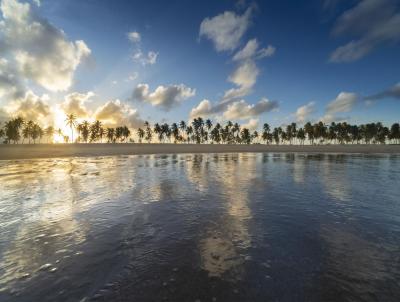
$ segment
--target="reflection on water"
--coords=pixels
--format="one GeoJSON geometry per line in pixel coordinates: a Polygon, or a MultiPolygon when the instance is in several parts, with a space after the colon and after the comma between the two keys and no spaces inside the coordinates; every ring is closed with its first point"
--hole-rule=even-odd
{"type": "Polygon", "coordinates": [[[400,209],[398,180],[400,176],[400,156],[387,156],[278,154],[235,154],[159,155],[8,161],[0,162],[0,301],[85,301],[93,299],[109,301],[321,301],[397,301],[400,296],[400,209]]]}

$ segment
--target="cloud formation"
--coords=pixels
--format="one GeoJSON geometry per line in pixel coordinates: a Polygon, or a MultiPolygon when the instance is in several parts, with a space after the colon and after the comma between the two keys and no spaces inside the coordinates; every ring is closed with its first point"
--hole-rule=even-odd
{"type": "Polygon", "coordinates": [[[147,54],[144,54],[141,50],[137,50],[132,56],[133,60],[143,65],[144,66],[149,65],[153,65],[157,62],[158,54],[157,52],[151,51],[147,52],[147,54]]]}
{"type": "Polygon", "coordinates": [[[248,122],[242,125],[242,129],[245,128],[246,128],[251,131],[257,130],[259,126],[259,119],[250,119],[248,122]]]}
{"type": "Polygon", "coordinates": [[[128,38],[131,42],[136,43],[141,41],[141,37],[140,33],[136,31],[132,31],[127,34],[128,38]]]}
{"type": "Polygon", "coordinates": [[[340,92],[337,97],[333,100],[327,105],[325,115],[319,119],[325,123],[338,122],[348,121],[349,117],[339,116],[338,113],[345,113],[351,111],[355,105],[359,102],[360,98],[357,94],[349,92],[340,92]]]}
{"type": "Polygon", "coordinates": [[[102,106],[97,109],[94,115],[96,119],[101,120],[107,126],[120,126],[125,125],[132,128],[137,128],[143,126],[144,121],[140,117],[138,111],[127,104],[122,103],[120,100],[113,100],[107,102],[102,106]]]}
{"type": "Polygon", "coordinates": [[[298,122],[301,123],[307,122],[305,121],[308,120],[311,114],[313,114],[315,111],[315,102],[310,102],[307,104],[302,106],[297,109],[295,114],[297,123],[298,122]]]}
{"type": "MultiPolygon", "coordinates": [[[[235,87],[226,90],[221,100],[214,105],[208,100],[204,99],[195,107],[190,111],[190,117],[193,118],[200,116],[204,117],[213,115],[223,112],[223,117],[235,118],[239,118],[239,108],[244,110],[241,114],[240,119],[246,119],[251,116],[258,115],[258,112],[264,112],[262,106],[265,106],[265,102],[261,101],[255,105],[248,105],[245,101],[240,99],[251,93],[259,75],[260,71],[256,64],[256,60],[263,58],[272,56],[275,52],[275,47],[270,45],[265,48],[260,48],[257,39],[250,39],[243,48],[236,52],[232,57],[232,61],[236,63],[235,69],[228,78],[229,82],[233,83],[235,87]]],[[[215,47],[218,52],[227,51],[232,51],[238,48],[244,35],[251,24],[251,20],[253,7],[251,6],[241,15],[228,11],[214,17],[204,19],[200,25],[200,37],[204,36],[213,42],[215,47]]],[[[278,106],[274,102],[273,106],[278,106]]]]}
{"type": "Polygon", "coordinates": [[[400,99],[400,82],[391,87],[374,95],[368,96],[365,99],[368,101],[373,101],[387,98],[391,98],[400,99]]]}
{"type": "Polygon", "coordinates": [[[357,95],[358,94],[347,92],[340,92],[338,96],[327,105],[326,112],[327,114],[331,114],[342,113],[351,111],[354,106],[358,101],[359,99],[357,95]]]}
{"type": "Polygon", "coordinates": [[[271,101],[265,98],[264,98],[255,104],[249,104],[243,100],[234,102],[228,106],[226,110],[223,114],[223,117],[228,120],[240,120],[249,119],[262,114],[266,112],[269,112],[273,110],[278,108],[278,103],[275,101],[271,101]]]}
{"type": "Polygon", "coordinates": [[[136,31],[133,31],[126,34],[129,41],[133,43],[135,46],[135,50],[133,53],[132,57],[133,61],[134,61],[143,65],[143,66],[150,65],[154,65],[157,61],[158,56],[158,52],[153,51],[143,52],[140,43],[142,38],[140,33],[136,31]]]}
{"type": "Polygon", "coordinates": [[[248,8],[243,15],[238,15],[234,12],[230,11],[225,12],[212,18],[206,18],[201,22],[199,35],[200,37],[204,36],[213,42],[215,47],[217,51],[227,51],[236,49],[238,47],[242,37],[247,30],[251,23],[252,8],[248,8]]]}
{"type": "Polygon", "coordinates": [[[196,90],[188,87],[183,84],[178,84],[166,86],[159,85],[153,92],[150,92],[149,85],[147,84],[138,84],[133,92],[132,97],[135,100],[147,102],[154,106],[161,108],[163,110],[168,111],[172,108],[178,105],[182,102],[194,96],[196,92],[196,90]]]}
{"type": "Polygon", "coordinates": [[[383,44],[400,41],[400,14],[398,6],[394,0],[362,0],[353,8],[344,12],[338,19],[333,29],[333,34],[338,36],[341,35],[350,35],[358,37],[346,44],[337,48],[330,56],[330,61],[335,62],[349,62],[357,60],[363,57],[383,44]]]}
{"type": "Polygon", "coordinates": [[[211,116],[214,112],[212,105],[210,101],[206,99],[204,99],[195,107],[190,111],[190,118],[205,117],[211,116]]]}
{"type": "Polygon", "coordinates": [[[3,49],[8,56],[12,57],[18,73],[18,77],[29,79],[49,90],[54,91],[65,91],[72,85],[74,73],[82,60],[90,55],[91,51],[84,41],[78,40],[73,42],[68,40],[63,31],[55,27],[46,20],[33,13],[29,3],[21,3],[16,0],[1,0],[0,9],[3,16],[3,20],[0,24],[0,32],[2,36],[3,49]]]}
{"type": "Polygon", "coordinates": [[[253,59],[259,59],[272,56],[275,52],[276,48],[270,45],[269,45],[265,48],[259,48],[259,45],[257,39],[252,39],[247,42],[247,43],[243,48],[234,55],[233,60],[235,61],[253,59]]]}
{"type": "Polygon", "coordinates": [[[0,57],[0,97],[4,96],[9,97],[13,99],[22,97],[25,93],[25,89],[21,82],[20,78],[18,76],[17,72],[6,59],[0,57]]]}
{"type": "Polygon", "coordinates": [[[31,91],[27,91],[24,97],[15,100],[11,102],[5,107],[7,112],[10,117],[12,116],[17,117],[17,116],[21,117],[25,120],[30,120],[39,121],[48,120],[51,116],[52,112],[50,107],[48,104],[49,99],[47,95],[44,95],[40,97],[36,95],[31,91]]]}
{"type": "Polygon", "coordinates": [[[89,101],[92,96],[93,98],[94,94],[93,92],[83,93],[73,92],[73,93],[66,95],[63,103],[61,103],[61,107],[66,114],[73,114],[78,118],[86,118],[91,115],[90,114],[90,113],[86,107],[85,103],[89,101]]]}
{"type": "Polygon", "coordinates": [[[256,82],[259,74],[259,70],[257,66],[253,60],[246,60],[237,67],[234,71],[227,79],[238,87],[236,88],[232,88],[228,90],[224,93],[223,100],[224,101],[241,98],[251,93],[252,89],[256,82]]]}

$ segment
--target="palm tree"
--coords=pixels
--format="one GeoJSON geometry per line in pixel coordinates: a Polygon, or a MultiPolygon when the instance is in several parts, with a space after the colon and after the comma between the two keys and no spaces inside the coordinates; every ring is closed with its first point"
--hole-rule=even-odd
{"type": "Polygon", "coordinates": [[[68,125],[71,129],[72,137],[72,142],[74,142],[73,134],[73,130],[76,126],[76,116],[73,114],[68,114],[65,120],[67,127],[68,125]]]}
{"type": "Polygon", "coordinates": [[[299,128],[297,132],[296,138],[299,140],[301,145],[304,145],[305,137],[306,139],[305,134],[305,132],[303,128],[299,128]]]}
{"type": "Polygon", "coordinates": [[[4,130],[6,138],[6,140],[9,144],[12,140],[14,144],[18,142],[19,141],[21,136],[20,133],[20,129],[24,123],[24,121],[21,117],[17,117],[17,118],[11,120],[5,123],[4,130]]]}
{"type": "Polygon", "coordinates": [[[251,136],[253,141],[257,142],[259,135],[259,133],[255,130],[252,135],[253,136],[251,136]]]}
{"type": "Polygon", "coordinates": [[[123,128],[121,127],[117,127],[115,130],[115,138],[118,142],[119,139],[122,143],[123,137],[123,128]]]}
{"type": "Polygon", "coordinates": [[[60,127],[57,131],[57,133],[60,137],[64,137],[64,135],[60,127]]]}
{"type": "Polygon", "coordinates": [[[219,129],[219,127],[216,127],[221,125],[217,124],[212,130],[210,133],[210,137],[212,142],[220,143],[221,139],[219,129]]]}
{"type": "Polygon", "coordinates": [[[142,143],[142,140],[145,135],[145,131],[143,129],[139,128],[138,128],[137,132],[139,139],[139,143],[142,143]]]}
{"type": "Polygon", "coordinates": [[[307,134],[308,139],[312,145],[314,142],[314,129],[310,122],[307,122],[304,126],[305,133],[307,134]]]}
{"type": "MultiPolygon", "coordinates": [[[[251,133],[249,129],[243,128],[237,123],[233,124],[230,120],[223,127],[217,122],[214,127],[212,122],[209,118],[205,122],[199,117],[193,120],[190,126],[183,121],[169,125],[165,123],[160,126],[157,122],[152,130],[148,121],[144,123],[145,129],[139,128],[137,132],[140,143],[145,139],[149,144],[152,140],[153,130],[158,136],[159,142],[171,142],[171,135],[175,143],[184,141],[200,143],[217,143],[242,144],[259,143],[259,136],[263,142],[268,144],[273,143],[299,144],[303,145],[307,141],[311,144],[328,144],[332,143],[349,144],[357,144],[361,143],[370,144],[400,143],[400,123],[395,123],[388,127],[384,126],[381,122],[353,125],[346,122],[332,123],[327,127],[322,121],[312,124],[308,121],[303,127],[297,128],[297,123],[290,123],[286,127],[284,132],[281,127],[274,128],[272,132],[270,126],[265,123],[260,134],[256,130],[251,133]]],[[[4,143],[19,143],[22,136],[22,142],[36,143],[38,139],[40,144],[42,136],[47,135],[47,143],[55,131],[66,143],[82,140],[88,142],[89,137],[91,142],[101,141],[105,135],[109,142],[129,142],[134,140],[129,138],[131,134],[128,126],[122,126],[104,129],[101,122],[97,120],[90,125],[88,121],[84,121],[76,127],[79,134],[78,140],[74,140],[73,133],[76,120],[73,114],[69,114],[66,119],[66,124],[71,127],[72,139],[62,133],[61,128],[56,132],[52,126],[47,127],[45,131],[38,124],[31,120],[26,122],[20,117],[8,120],[0,130],[0,138],[5,137],[4,143]]]]}
{"type": "Polygon", "coordinates": [[[0,139],[5,136],[5,132],[3,128],[0,128],[0,139]]]}
{"type": "Polygon", "coordinates": [[[99,133],[100,143],[102,143],[102,140],[105,134],[105,130],[104,127],[100,126],[99,131],[99,133]]]}
{"type": "Polygon", "coordinates": [[[281,127],[277,127],[279,128],[274,128],[273,133],[272,135],[276,145],[279,145],[280,144],[282,131],[281,127]]]}
{"type": "Polygon", "coordinates": [[[152,130],[150,126],[149,122],[145,121],[144,125],[145,125],[146,128],[145,133],[146,131],[145,138],[145,139],[149,144],[152,140],[152,130]]]}
{"type": "Polygon", "coordinates": [[[115,142],[115,138],[114,137],[115,133],[115,129],[113,128],[107,128],[107,133],[106,135],[109,143],[111,142],[115,142]]]}
{"type": "Polygon", "coordinates": [[[158,136],[159,143],[160,142],[162,142],[163,138],[163,133],[161,127],[157,122],[154,126],[154,134],[155,132],[158,136]]]}
{"type": "Polygon", "coordinates": [[[124,138],[125,142],[128,142],[129,136],[130,138],[131,133],[128,127],[127,126],[123,126],[122,129],[122,135],[124,138]]]}
{"type": "Polygon", "coordinates": [[[43,131],[39,125],[37,124],[33,124],[31,132],[31,136],[34,143],[34,144],[36,143],[36,139],[40,139],[43,135],[43,131]]]}
{"type": "Polygon", "coordinates": [[[247,128],[243,128],[241,131],[241,142],[246,144],[250,144],[251,142],[251,137],[250,132],[247,128]]]}
{"type": "Polygon", "coordinates": [[[174,143],[178,143],[176,142],[179,141],[180,138],[179,133],[179,129],[177,124],[175,123],[174,122],[171,126],[171,132],[174,139],[174,143]]]}
{"type": "Polygon", "coordinates": [[[193,128],[196,141],[196,143],[200,144],[204,139],[204,122],[202,118],[200,117],[196,118],[192,121],[192,126],[193,128]]]}
{"type": "Polygon", "coordinates": [[[171,131],[169,125],[167,123],[163,123],[165,124],[161,125],[161,131],[163,134],[164,135],[167,137],[169,142],[170,142],[171,131]]]}
{"type": "Polygon", "coordinates": [[[54,127],[52,126],[48,126],[50,127],[47,127],[45,131],[47,138],[47,142],[49,142],[49,138],[51,137],[52,138],[54,134],[54,127]]]}
{"type": "Polygon", "coordinates": [[[192,137],[191,137],[193,133],[193,127],[191,126],[187,126],[186,129],[187,140],[188,142],[189,143],[192,137]]]}
{"type": "Polygon", "coordinates": [[[41,140],[45,133],[42,127],[38,126],[38,130],[39,144],[41,143],[41,140]]]}
{"type": "Polygon", "coordinates": [[[267,143],[267,144],[269,143],[270,131],[270,127],[268,123],[264,123],[263,128],[262,136],[261,136],[263,141],[267,143]]]}
{"type": "Polygon", "coordinates": [[[24,124],[24,128],[22,130],[23,144],[25,139],[28,139],[28,143],[30,144],[30,142],[32,135],[34,124],[35,123],[31,120],[28,121],[28,122],[24,124]]]}
{"type": "MultiPolygon", "coordinates": [[[[399,123],[394,123],[391,127],[389,137],[389,139],[394,140],[394,143],[400,144],[400,127],[399,123]]],[[[0,136],[1,138],[1,134],[0,136]]]]}
{"type": "Polygon", "coordinates": [[[180,121],[179,126],[179,130],[180,128],[182,135],[182,139],[183,137],[184,136],[187,125],[186,125],[185,121],[181,120],[183,121],[180,121]]]}

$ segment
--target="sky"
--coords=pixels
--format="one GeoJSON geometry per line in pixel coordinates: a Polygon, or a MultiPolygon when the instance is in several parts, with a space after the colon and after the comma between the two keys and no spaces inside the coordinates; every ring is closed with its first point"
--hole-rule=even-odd
{"type": "Polygon", "coordinates": [[[141,127],[144,121],[169,123],[183,120],[188,121],[199,116],[223,123],[228,120],[237,121],[251,129],[258,129],[266,122],[273,126],[281,126],[294,121],[301,125],[308,121],[363,123],[381,121],[388,125],[400,120],[400,0],[251,1],[240,0],[198,1],[47,0],[0,0],[0,122],[17,115],[38,121],[44,125],[64,126],[65,114],[73,113],[80,120],[101,119],[105,125],[127,125],[133,128],[141,127]]]}

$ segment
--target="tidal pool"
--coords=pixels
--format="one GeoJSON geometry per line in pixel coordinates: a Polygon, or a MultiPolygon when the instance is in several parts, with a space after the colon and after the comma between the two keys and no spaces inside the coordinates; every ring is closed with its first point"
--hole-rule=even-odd
{"type": "Polygon", "coordinates": [[[400,155],[281,154],[209,154],[183,155],[159,155],[0,161],[0,301],[285,301],[400,301],[400,155]]]}

